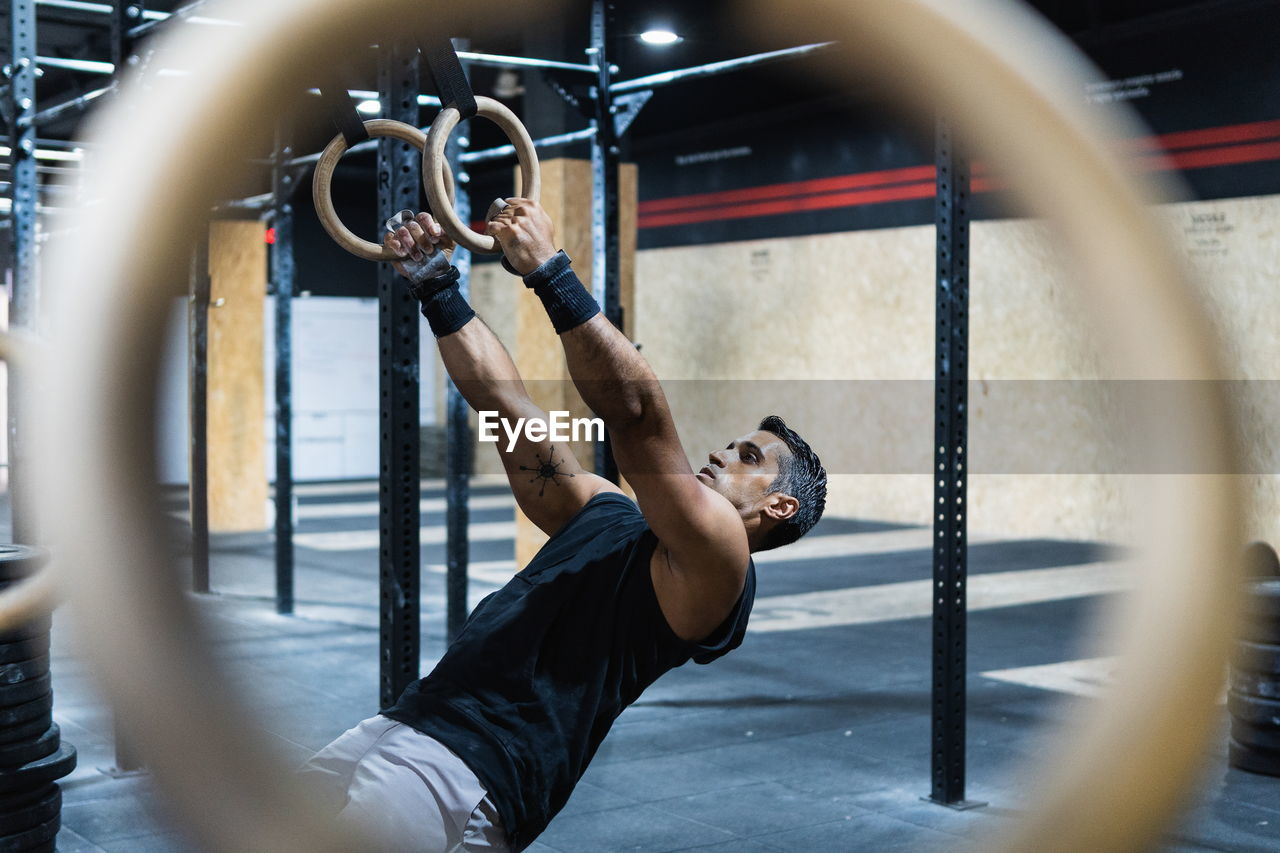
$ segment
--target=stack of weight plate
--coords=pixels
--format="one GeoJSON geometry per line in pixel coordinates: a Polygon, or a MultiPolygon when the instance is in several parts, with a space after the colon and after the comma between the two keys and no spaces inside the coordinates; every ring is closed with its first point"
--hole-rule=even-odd
{"type": "MultiPolygon", "coordinates": [[[[54,851],[56,836],[60,827],[61,793],[56,781],[74,770],[77,756],[74,747],[61,743],[59,728],[52,720],[52,697],[49,667],[50,621],[47,616],[37,622],[0,635],[0,853],[11,851],[54,851]]],[[[25,546],[0,544],[0,587],[8,587],[32,572],[48,558],[44,552],[25,546]]]]}
{"type": "Polygon", "coordinates": [[[1231,765],[1252,772],[1280,776],[1280,562],[1274,549],[1265,543],[1254,542],[1245,553],[1246,572],[1254,578],[1247,583],[1243,618],[1231,674],[1231,689],[1227,703],[1232,717],[1229,757],[1231,765]]]}

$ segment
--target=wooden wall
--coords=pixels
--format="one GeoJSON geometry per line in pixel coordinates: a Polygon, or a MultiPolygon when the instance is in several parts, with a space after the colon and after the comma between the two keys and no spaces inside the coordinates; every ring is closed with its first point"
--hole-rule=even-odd
{"type": "MultiPolygon", "coordinates": [[[[763,413],[778,412],[809,438],[832,470],[829,513],[926,525],[930,519],[931,390],[934,324],[933,228],[926,226],[638,252],[629,331],[664,382],[687,450],[694,460],[752,426],[763,413]]],[[[1117,454],[1123,452],[1101,378],[1114,378],[1089,318],[1076,300],[1071,271],[1044,223],[1022,220],[975,222],[972,239],[971,340],[971,448],[976,472],[969,481],[972,530],[997,535],[1127,540],[1133,501],[1138,490],[1169,475],[1118,474],[1117,454]]],[[[1234,379],[1280,379],[1280,195],[1168,205],[1158,211],[1202,285],[1206,306],[1222,333],[1234,379]]],[[[1241,475],[1256,502],[1247,523],[1251,536],[1280,542],[1280,474],[1280,406],[1270,406],[1269,383],[1252,383],[1241,429],[1252,470],[1241,475]]],[[[531,375],[556,379],[560,355],[539,308],[514,309],[521,292],[501,283],[509,277],[489,266],[473,282],[473,302],[490,324],[510,335],[514,317],[531,375]]],[[[497,459],[482,447],[477,470],[497,472],[497,459]]],[[[577,263],[585,280],[590,263],[577,263]]]]}
{"type": "Polygon", "coordinates": [[[267,250],[262,223],[255,221],[218,221],[210,227],[211,306],[209,312],[208,379],[208,443],[209,523],[211,532],[261,531],[268,526],[266,510],[268,495],[265,459],[264,313],[267,271],[267,250]]]}

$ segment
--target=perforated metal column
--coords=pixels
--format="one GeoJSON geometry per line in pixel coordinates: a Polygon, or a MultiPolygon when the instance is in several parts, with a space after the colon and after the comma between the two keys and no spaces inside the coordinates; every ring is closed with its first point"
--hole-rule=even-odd
{"type": "MultiPolygon", "coordinates": [[[[35,158],[36,130],[31,120],[36,110],[36,21],[35,0],[11,0],[10,19],[10,82],[11,112],[14,118],[9,156],[12,199],[10,232],[13,257],[13,277],[9,319],[12,326],[30,328],[36,321],[38,292],[36,253],[38,183],[35,158]]],[[[37,539],[27,480],[26,454],[21,425],[21,372],[10,366],[9,449],[13,541],[36,545],[37,539]]]]}
{"type": "Polygon", "coordinates": [[[208,227],[205,223],[198,233],[192,259],[189,310],[190,456],[191,462],[189,494],[192,532],[192,558],[193,588],[198,593],[210,592],[209,553],[207,412],[209,307],[211,292],[208,227]]]}
{"type": "Polygon", "coordinates": [[[292,436],[292,301],[295,290],[294,211],[291,201],[297,178],[285,167],[293,152],[288,143],[288,131],[282,121],[277,131],[273,177],[274,211],[273,219],[274,239],[272,246],[272,288],[275,298],[275,388],[275,539],[276,609],[279,614],[291,614],[294,609],[294,512],[292,436]]]}
{"type": "Polygon", "coordinates": [[[133,38],[130,34],[130,28],[138,25],[141,20],[141,6],[128,0],[112,0],[109,18],[109,36],[111,52],[111,61],[115,66],[117,75],[123,72],[133,51],[133,38]]]}
{"type": "Polygon", "coordinates": [[[966,570],[967,558],[965,488],[966,479],[969,214],[969,172],[966,160],[956,152],[948,125],[939,120],[936,139],[937,171],[936,225],[937,231],[936,382],[935,386],[934,525],[932,783],[930,800],[956,808],[968,808],[982,804],[965,801],[966,597],[966,570]]]}
{"type": "MultiPolygon", "coordinates": [[[[380,368],[380,705],[385,708],[393,704],[405,687],[419,676],[420,638],[419,611],[420,586],[419,493],[419,316],[417,303],[408,293],[405,282],[388,263],[378,265],[380,368]]],[[[381,221],[403,208],[421,210],[420,155],[416,148],[399,140],[384,138],[378,144],[378,215],[381,221]]],[[[418,126],[419,65],[417,51],[404,44],[383,44],[379,61],[379,86],[383,117],[418,126]]]]}
{"type": "MultiPolygon", "coordinates": [[[[451,642],[460,632],[468,616],[469,512],[469,480],[473,450],[469,422],[469,406],[450,378],[447,385],[446,416],[446,567],[446,638],[451,642]]],[[[465,223],[471,222],[471,207],[469,193],[469,176],[460,156],[469,148],[470,121],[462,121],[455,130],[446,148],[446,157],[459,183],[455,207],[459,219],[465,223]]],[[[453,251],[452,262],[459,272],[458,287],[464,298],[469,298],[469,285],[471,270],[471,252],[460,245],[453,251]]],[[[456,39],[452,42],[456,51],[469,50],[468,40],[456,39]]],[[[460,61],[464,71],[468,71],[468,62],[460,61]]]]}
{"type": "MultiPolygon", "coordinates": [[[[616,6],[611,0],[593,0],[591,24],[591,52],[599,69],[595,90],[595,115],[593,122],[596,132],[592,144],[593,188],[593,291],[607,319],[620,329],[623,325],[620,285],[618,172],[620,149],[614,118],[615,109],[610,91],[616,6]]],[[[608,433],[604,440],[596,445],[595,473],[616,483],[620,478],[611,449],[608,433]]]]}

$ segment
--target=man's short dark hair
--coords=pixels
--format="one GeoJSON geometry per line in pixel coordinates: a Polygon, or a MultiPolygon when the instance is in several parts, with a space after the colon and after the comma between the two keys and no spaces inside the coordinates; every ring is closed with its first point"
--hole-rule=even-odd
{"type": "Polygon", "coordinates": [[[781,417],[772,414],[761,421],[758,429],[775,434],[788,446],[790,454],[779,457],[779,474],[770,487],[770,492],[778,492],[795,497],[799,504],[797,511],[770,531],[761,544],[760,550],[768,550],[792,543],[809,531],[822,516],[825,505],[827,476],[819,458],[806,441],[786,425],[781,417]]]}

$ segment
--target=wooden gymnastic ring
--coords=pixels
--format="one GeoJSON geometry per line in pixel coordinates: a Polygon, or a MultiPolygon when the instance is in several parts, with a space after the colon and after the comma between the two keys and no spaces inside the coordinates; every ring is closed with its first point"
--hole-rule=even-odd
{"type": "MultiPolygon", "coordinates": [[[[413,20],[420,0],[379,0],[357,4],[323,0],[226,0],[243,29],[173,28],[156,37],[192,71],[180,88],[138,84],[128,73],[116,102],[93,116],[87,136],[111,167],[88,174],[86,197],[103,200],[70,216],[73,237],[55,237],[46,253],[45,286],[76,297],[49,301],[56,338],[37,382],[23,382],[24,404],[53,413],[32,431],[46,539],[65,574],[83,651],[124,732],[143,753],[171,815],[201,848],[216,852],[343,853],[370,848],[334,822],[283,769],[226,680],[174,567],[155,494],[156,379],[176,281],[189,269],[191,236],[207,224],[207,211],[265,140],[245,131],[252,118],[280,110],[284,95],[306,86],[335,52],[382,39],[373,22],[413,20]]],[[[876,75],[920,116],[947,109],[976,156],[1002,165],[1022,209],[1054,219],[1118,361],[1115,375],[1178,380],[1185,398],[1168,411],[1143,410],[1141,438],[1177,452],[1187,471],[1235,472],[1239,458],[1212,325],[1165,232],[1144,207],[1154,201],[1107,140],[1140,136],[1115,106],[1085,105],[1078,94],[1088,73],[1063,37],[1013,3],[994,0],[787,0],[750,0],[740,15],[777,32],[805,22],[842,45],[831,59],[876,75]]],[[[984,849],[1057,853],[1133,851],[1161,836],[1182,804],[1211,730],[1230,640],[1244,505],[1237,476],[1161,476],[1156,499],[1137,506],[1161,512],[1139,593],[1115,607],[1111,624],[1122,638],[1122,675],[1100,703],[1072,713],[1089,724],[1048,766],[1051,789],[1038,797],[1011,839],[984,849]]],[[[486,16],[521,16],[523,4],[433,4],[432,31],[460,31],[486,16]]]]}
{"type": "MultiPolygon", "coordinates": [[[[333,138],[323,151],[315,168],[313,179],[313,202],[319,219],[326,232],[345,250],[364,259],[374,261],[396,261],[398,257],[384,246],[360,238],[347,228],[337,214],[332,197],[332,178],[337,164],[348,148],[345,138],[340,134],[333,138]]],[[[405,123],[387,119],[372,119],[364,122],[365,130],[371,138],[391,137],[412,145],[420,151],[424,150],[427,139],[422,130],[405,123]]],[[[450,210],[455,197],[454,178],[446,161],[441,172],[442,196],[448,199],[450,210]]]]}
{"type": "MultiPolygon", "coordinates": [[[[477,233],[459,219],[454,208],[452,193],[447,191],[448,165],[445,150],[449,137],[460,121],[460,113],[455,107],[445,107],[430,126],[424,153],[422,176],[430,207],[443,229],[458,245],[480,254],[496,254],[502,252],[494,237],[477,233]]],[[[537,201],[540,197],[541,183],[539,162],[532,139],[521,121],[509,108],[492,98],[476,96],[477,116],[491,120],[503,130],[515,148],[519,165],[520,181],[517,196],[537,201]]]]}

